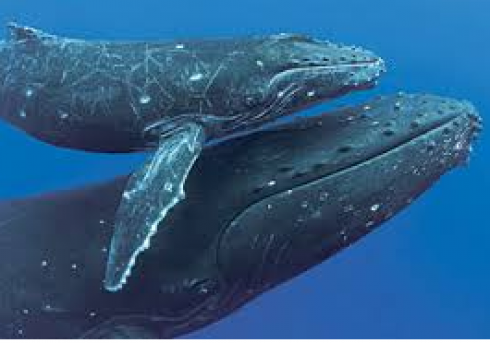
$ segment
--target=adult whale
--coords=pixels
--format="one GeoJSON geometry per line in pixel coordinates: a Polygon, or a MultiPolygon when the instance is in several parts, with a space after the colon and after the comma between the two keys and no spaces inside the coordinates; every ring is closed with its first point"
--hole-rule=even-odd
{"type": "Polygon", "coordinates": [[[114,237],[105,278],[107,290],[119,290],[128,276],[138,254],[149,246],[149,240],[167,214],[184,196],[185,179],[206,141],[243,132],[326,99],[333,98],[354,90],[370,87],[384,69],[384,62],[369,51],[320,41],[303,36],[286,34],[264,37],[166,42],[93,42],[57,37],[32,28],[10,24],[11,40],[0,44],[0,113],[3,118],[43,141],[63,147],[108,152],[123,152],[156,148],[155,154],[129,180],[116,216],[114,237]]]}
{"type": "Polygon", "coordinates": [[[126,177],[92,188],[0,204],[0,257],[3,261],[0,276],[0,336],[41,338],[68,337],[114,338],[173,337],[190,332],[226,316],[260,294],[314,266],[362,237],[405,207],[428,188],[444,173],[466,160],[470,145],[480,124],[474,108],[467,103],[430,96],[399,95],[379,99],[363,105],[279,126],[206,149],[190,173],[188,181],[189,198],[169,214],[168,222],[176,230],[159,230],[151,247],[141,258],[132,281],[118,293],[105,292],[100,284],[112,234],[114,215],[126,183],[126,177]]]}

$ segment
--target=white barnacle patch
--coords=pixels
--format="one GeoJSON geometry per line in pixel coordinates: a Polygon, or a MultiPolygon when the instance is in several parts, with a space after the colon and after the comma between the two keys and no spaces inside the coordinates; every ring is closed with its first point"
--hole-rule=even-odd
{"type": "Polygon", "coordinates": [[[132,196],[132,192],[130,191],[125,191],[123,194],[123,198],[127,200],[130,200],[132,196]]]}
{"type": "Polygon", "coordinates": [[[78,267],[76,263],[74,263],[71,265],[71,269],[73,270],[77,270],[78,267]]]}
{"type": "Polygon", "coordinates": [[[343,210],[345,213],[354,211],[354,206],[352,204],[344,206],[343,210]]]}
{"type": "Polygon", "coordinates": [[[42,262],[41,260],[41,267],[46,268],[48,265],[48,261],[47,260],[43,260],[42,262]]]}
{"type": "Polygon", "coordinates": [[[106,223],[104,219],[100,219],[99,222],[99,224],[104,225],[106,223]]]}
{"type": "Polygon", "coordinates": [[[273,187],[271,186],[275,186],[277,182],[274,180],[270,180],[272,181],[269,181],[267,185],[273,187]]]}
{"type": "Polygon", "coordinates": [[[329,193],[327,192],[325,192],[321,194],[319,198],[319,199],[321,202],[325,202],[328,198],[329,197],[329,193]]]}
{"type": "Polygon", "coordinates": [[[23,309],[22,312],[24,315],[28,315],[29,313],[29,309],[23,309]]]}
{"type": "Polygon", "coordinates": [[[310,98],[315,96],[316,94],[316,92],[312,90],[313,91],[308,91],[307,94],[308,98],[309,96],[310,98]]]}
{"type": "Polygon", "coordinates": [[[89,313],[89,317],[93,317],[92,318],[96,316],[97,315],[96,312],[93,311],[89,313]]]}
{"type": "Polygon", "coordinates": [[[184,44],[177,44],[175,47],[175,48],[180,50],[185,48],[184,44]]]}
{"type": "Polygon", "coordinates": [[[375,212],[379,210],[380,206],[380,204],[375,204],[371,206],[370,210],[373,212],[375,212]]]}
{"type": "Polygon", "coordinates": [[[27,114],[25,110],[23,109],[22,109],[19,114],[20,117],[22,118],[26,118],[27,116],[27,114]]]}
{"type": "Polygon", "coordinates": [[[28,98],[32,97],[34,93],[34,90],[31,88],[27,88],[25,92],[25,96],[28,98]]]}
{"type": "Polygon", "coordinates": [[[173,188],[173,184],[170,182],[166,182],[164,186],[164,190],[168,192],[172,192],[173,188]]]}
{"type": "Polygon", "coordinates": [[[69,114],[67,112],[63,111],[58,111],[58,113],[61,119],[65,119],[69,117],[69,114]]]}
{"type": "Polygon", "coordinates": [[[341,232],[340,230],[340,234],[343,241],[346,242],[348,240],[348,236],[346,232],[346,230],[342,230],[341,232]]]}
{"type": "Polygon", "coordinates": [[[196,73],[192,75],[191,75],[189,79],[190,81],[195,82],[200,80],[203,79],[204,75],[201,73],[196,73]]]}
{"type": "Polygon", "coordinates": [[[284,91],[281,91],[277,93],[277,97],[280,98],[284,97],[285,93],[284,91]]]}
{"type": "Polygon", "coordinates": [[[151,98],[148,94],[144,94],[140,96],[139,101],[140,104],[145,105],[151,102],[152,99],[151,98]]]}
{"type": "Polygon", "coordinates": [[[460,151],[463,150],[464,146],[463,142],[460,141],[456,143],[454,147],[455,152],[456,151],[460,151]]]}
{"type": "Polygon", "coordinates": [[[264,65],[263,61],[259,60],[257,60],[256,63],[258,67],[263,68],[264,66],[264,65]]]}

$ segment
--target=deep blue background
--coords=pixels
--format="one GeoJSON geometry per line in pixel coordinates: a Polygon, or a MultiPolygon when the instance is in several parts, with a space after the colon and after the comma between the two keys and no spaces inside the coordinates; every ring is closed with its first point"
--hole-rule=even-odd
{"type": "MultiPolygon", "coordinates": [[[[469,167],[452,172],[417,202],[378,231],[320,266],[258,299],[238,313],[192,336],[223,338],[285,338],[476,337],[490,337],[490,169],[488,162],[490,143],[483,134],[469,167]]],[[[472,100],[486,118],[490,108],[489,64],[490,52],[490,0],[337,0],[280,0],[214,0],[210,1],[192,0],[2,0],[0,4],[0,23],[14,20],[55,33],[82,38],[130,39],[244,35],[255,33],[301,32],[342,42],[358,44],[372,49],[385,58],[390,70],[376,93],[394,92],[402,89],[414,92],[425,91],[472,100]]],[[[0,197],[20,196],[42,191],[76,186],[128,171],[141,160],[141,156],[92,155],[56,149],[34,141],[2,124],[0,130],[1,168],[0,197]]]]}

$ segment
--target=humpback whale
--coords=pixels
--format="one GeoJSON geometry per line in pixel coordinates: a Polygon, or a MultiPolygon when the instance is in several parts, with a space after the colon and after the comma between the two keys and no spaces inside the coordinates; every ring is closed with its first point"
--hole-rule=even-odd
{"type": "Polygon", "coordinates": [[[301,35],[289,34],[233,39],[184,40],[167,42],[92,42],[55,36],[33,28],[10,24],[10,40],[0,43],[0,115],[9,122],[42,141],[62,147],[102,152],[155,151],[151,158],[129,178],[116,215],[114,235],[108,258],[105,287],[114,292],[123,286],[139,253],[147,248],[160,223],[183,197],[186,179],[206,142],[246,132],[263,124],[325,100],[337,97],[352,91],[371,87],[385,69],[383,60],[367,50],[325,42],[301,35]]]}
{"type": "Polygon", "coordinates": [[[225,317],[261,294],[309,269],[360,239],[407,206],[438,180],[443,174],[465,162],[481,122],[473,106],[469,103],[428,95],[399,95],[378,98],[356,107],[345,108],[326,114],[271,126],[264,130],[204,149],[187,179],[188,198],[168,214],[166,221],[158,225],[172,226],[174,230],[158,230],[152,245],[140,259],[131,281],[119,292],[106,292],[100,283],[114,230],[113,223],[128,176],[98,186],[0,203],[0,259],[16,263],[4,263],[0,275],[0,337],[66,338],[169,338],[191,332],[225,317]]]}

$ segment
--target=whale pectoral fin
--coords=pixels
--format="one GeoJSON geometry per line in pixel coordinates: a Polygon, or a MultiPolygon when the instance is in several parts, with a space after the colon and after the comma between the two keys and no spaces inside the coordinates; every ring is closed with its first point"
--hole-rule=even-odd
{"type": "Polygon", "coordinates": [[[183,186],[190,170],[201,151],[205,140],[204,127],[194,123],[186,123],[161,138],[157,152],[144,166],[130,177],[115,217],[115,229],[112,239],[104,283],[107,290],[114,291],[121,289],[129,275],[139,253],[148,248],[151,236],[156,233],[159,224],[166,216],[168,211],[184,198],[183,186]]]}

